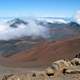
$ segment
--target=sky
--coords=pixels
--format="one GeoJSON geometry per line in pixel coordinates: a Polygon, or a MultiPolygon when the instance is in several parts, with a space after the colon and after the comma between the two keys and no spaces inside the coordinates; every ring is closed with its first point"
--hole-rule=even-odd
{"type": "Polygon", "coordinates": [[[0,17],[14,17],[12,16],[19,17],[28,16],[43,17],[71,17],[78,11],[80,11],[80,0],[0,0],[0,17]]]}

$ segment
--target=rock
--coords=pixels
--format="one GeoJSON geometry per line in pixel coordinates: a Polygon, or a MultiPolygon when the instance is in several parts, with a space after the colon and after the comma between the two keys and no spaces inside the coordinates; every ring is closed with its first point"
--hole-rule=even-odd
{"type": "Polygon", "coordinates": [[[8,74],[10,75],[4,75],[2,79],[3,80],[8,80],[9,77],[13,76],[13,74],[8,74]]]}
{"type": "Polygon", "coordinates": [[[6,80],[19,80],[21,79],[17,76],[15,75],[11,77],[6,80]]]}
{"type": "Polygon", "coordinates": [[[36,77],[36,73],[34,73],[33,72],[32,77],[36,77]]]}
{"type": "Polygon", "coordinates": [[[76,54],[75,58],[80,58],[80,53],[79,53],[77,54],[76,54]]]}
{"type": "Polygon", "coordinates": [[[65,73],[69,74],[73,74],[80,73],[80,66],[73,66],[65,70],[65,73]]]}
{"type": "Polygon", "coordinates": [[[54,70],[50,67],[48,67],[45,71],[48,77],[49,76],[54,76],[54,70]]]}
{"type": "Polygon", "coordinates": [[[69,61],[64,60],[60,60],[58,61],[57,61],[53,63],[52,62],[51,68],[58,71],[59,70],[63,70],[65,68],[72,66],[71,62],[69,61]]]}
{"type": "Polygon", "coordinates": [[[9,75],[4,75],[2,79],[3,80],[20,80],[20,78],[16,75],[11,74],[9,75]]]}
{"type": "Polygon", "coordinates": [[[75,59],[71,60],[72,65],[77,65],[75,66],[80,65],[80,58],[73,58],[75,59]]]}

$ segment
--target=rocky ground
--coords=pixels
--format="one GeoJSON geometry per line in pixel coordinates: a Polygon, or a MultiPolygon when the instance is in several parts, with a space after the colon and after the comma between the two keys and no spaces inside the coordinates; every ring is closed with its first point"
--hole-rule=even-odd
{"type": "Polygon", "coordinates": [[[59,60],[52,63],[51,66],[43,70],[37,69],[33,70],[24,68],[25,69],[21,68],[23,69],[19,68],[8,68],[0,66],[0,80],[80,80],[80,58],[74,58],[74,59],[70,61],[66,60],[59,60]]]}

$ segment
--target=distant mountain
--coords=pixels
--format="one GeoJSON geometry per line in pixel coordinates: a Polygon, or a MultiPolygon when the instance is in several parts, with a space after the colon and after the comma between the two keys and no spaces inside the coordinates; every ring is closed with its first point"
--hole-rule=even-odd
{"type": "Polygon", "coordinates": [[[16,18],[10,21],[8,21],[8,22],[10,26],[10,27],[17,28],[18,26],[18,25],[22,24],[26,25],[29,24],[25,21],[18,18],[16,18]]]}
{"type": "Polygon", "coordinates": [[[79,24],[75,22],[72,22],[68,23],[69,28],[68,26],[68,28],[73,30],[75,34],[76,31],[76,33],[80,33],[80,24],[79,24]]]}
{"type": "Polygon", "coordinates": [[[80,27],[80,25],[78,23],[74,22],[70,22],[69,25],[73,27],[80,27]]]}

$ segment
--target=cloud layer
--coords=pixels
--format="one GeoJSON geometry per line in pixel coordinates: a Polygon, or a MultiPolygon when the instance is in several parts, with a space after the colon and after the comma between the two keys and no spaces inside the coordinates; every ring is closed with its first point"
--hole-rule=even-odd
{"type": "Polygon", "coordinates": [[[76,22],[80,24],[80,10],[78,10],[75,15],[76,22]]]}
{"type": "Polygon", "coordinates": [[[38,36],[46,38],[48,37],[48,28],[44,27],[45,26],[38,25],[33,21],[28,21],[29,24],[26,25],[22,24],[18,25],[18,27],[16,28],[9,27],[11,26],[7,23],[0,23],[0,40],[7,40],[19,38],[25,36],[29,36],[38,37],[36,36],[40,37],[38,36]]]}

